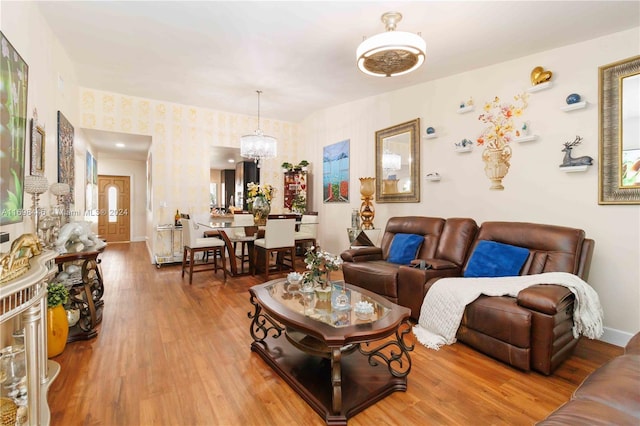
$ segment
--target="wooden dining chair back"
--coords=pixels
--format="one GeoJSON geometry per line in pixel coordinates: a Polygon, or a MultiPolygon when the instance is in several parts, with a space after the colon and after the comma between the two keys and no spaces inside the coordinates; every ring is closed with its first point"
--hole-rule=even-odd
{"type": "Polygon", "coordinates": [[[295,240],[294,236],[295,230],[295,219],[267,219],[264,238],[259,238],[254,241],[254,247],[252,272],[255,276],[257,266],[259,262],[264,269],[265,279],[268,280],[270,269],[270,259],[272,254],[276,254],[276,267],[279,271],[285,268],[293,270],[294,268],[295,240]],[[285,256],[290,256],[291,261],[290,265],[284,265],[284,260],[285,256]]]}
{"type": "Polygon", "coordinates": [[[182,276],[183,278],[186,270],[189,276],[189,285],[192,281],[193,273],[211,270],[217,273],[218,269],[222,269],[224,279],[226,282],[225,257],[225,245],[224,241],[218,238],[207,238],[199,237],[203,232],[195,221],[190,219],[181,219],[183,238],[183,245],[182,276]],[[220,259],[221,265],[217,264],[220,259]]]}

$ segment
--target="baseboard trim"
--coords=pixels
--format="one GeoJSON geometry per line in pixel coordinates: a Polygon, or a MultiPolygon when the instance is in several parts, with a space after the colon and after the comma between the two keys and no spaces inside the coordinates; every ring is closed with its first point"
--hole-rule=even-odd
{"type": "Polygon", "coordinates": [[[146,237],[144,236],[139,236],[131,239],[131,242],[142,242],[146,241],[146,237]]]}
{"type": "Polygon", "coordinates": [[[633,334],[619,330],[607,327],[604,327],[604,334],[599,340],[618,346],[622,347],[626,346],[626,345],[633,336],[633,334]]]}

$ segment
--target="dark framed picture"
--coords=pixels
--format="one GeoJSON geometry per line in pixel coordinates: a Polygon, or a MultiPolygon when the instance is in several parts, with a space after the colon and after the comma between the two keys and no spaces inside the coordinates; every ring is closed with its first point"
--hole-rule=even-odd
{"type": "Polygon", "coordinates": [[[70,193],[64,196],[63,200],[63,204],[68,207],[74,203],[75,176],[74,147],[74,128],[60,111],[58,111],[58,162],[59,166],[58,171],[58,182],[69,184],[70,189],[70,193]]]}
{"type": "Polygon", "coordinates": [[[46,137],[44,128],[39,125],[37,120],[37,116],[34,112],[34,117],[31,121],[31,138],[30,161],[30,171],[31,175],[43,176],[45,167],[45,143],[46,137]]]}
{"type": "Polygon", "coordinates": [[[22,212],[24,195],[25,153],[27,114],[28,66],[4,34],[0,30],[0,41],[1,45],[0,56],[0,80],[3,86],[0,109],[2,113],[2,130],[0,138],[0,225],[22,222],[23,218],[22,212]]]}

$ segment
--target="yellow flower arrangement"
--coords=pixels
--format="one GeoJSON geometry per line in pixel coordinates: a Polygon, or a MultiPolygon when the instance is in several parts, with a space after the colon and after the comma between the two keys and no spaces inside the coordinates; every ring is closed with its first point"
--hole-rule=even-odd
{"type": "Polygon", "coordinates": [[[484,111],[478,118],[481,122],[490,124],[477,139],[478,146],[487,146],[488,148],[500,150],[508,143],[512,140],[512,134],[514,129],[513,122],[514,117],[520,117],[527,106],[528,93],[523,93],[513,97],[516,104],[501,104],[499,97],[496,96],[492,102],[487,102],[484,106],[484,111]]]}
{"type": "Polygon", "coordinates": [[[247,202],[252,202],[256,197],[261,196],[263,197],[270,203],[275,194],[275,189],[272,185],[266,184],[261,186],[256,184],[253,182],[249,182],[247,185],[248,194],[247,195],[247,202]]]}

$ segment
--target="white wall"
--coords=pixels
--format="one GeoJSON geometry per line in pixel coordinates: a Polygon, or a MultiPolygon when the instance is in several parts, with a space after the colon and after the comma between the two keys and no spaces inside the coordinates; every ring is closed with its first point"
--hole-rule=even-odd
{"type": "Polygon", "coordinates": [[[421,141],[421,203],[375,203],[375,226],[383,228],[390,216],[415,215],[450,217],[472,217],[479,223],[490,220],[529,221],[582,228],[596,243],[589,281],[598,292],[605,311],[606,339],[620,345],[640,327],[640,205],[598,205],[598,67],[640,53],[640,28],[631,30],[445,78],[316,112],[303,122],[306,157],[321,165],[322,147],[346,139],[351,139],[351,191],[349,204],[321,204],[322,173],[319,169],[313,176],[314,206],[320,213],[320,243],[324,249],[338,253],[348,245],[346,230],[350,223],[350,211],[360,205],[358,177],[375,176],[375,131],[419,117],[423,136],[428,126],[433,126],[438,134],[438,138],[421,141]],[[454,153],[454,143],[466,138],[476,140],[484,126],[477,118],[484,103],[498,96],[506,100],[530,87],[530,71],[539,65],[553,72],[553,88],[532,94],[523,117],[539,137],[537,141],[523,144],[512,144],[513,152],[510,171],[504,180],[505,191],[489,191],[479,146],[467,154],[454,153]],[[573,152],[574,156],[590,155],[596,164],[583,173],[564,173],[558,167],[563,158],[562,143],[573,140],[577,134],[585,139],[573,152]],[[589,102],[588,108],[567,113],[560,110],[567,95],[576,92],[589,102]],[[459,103],[473,97],[477,110],[467,114],[456,114],[459,103]],[[426,182],[425,175],[435,171],[442,175],[441,182],[426,182]]]}
{"type": "MultiPolygon", "coordinates": [[[[29,66],[27,118],[32,119],[34,108],[37,108],[39,122],[45,129],[45,175],[50,184],[57,181],[57,111],[61,110],[71,124],[78,128],[78,90],[76,72],[68,56],[53,34],[50,28],[39,12],[36,2],[3,2],[0,22],[2,31],[29,66]]],[[[2,232],[9,232],[11,241],[26,232],[33,232],[32,218],[28,217],[21,223],[1,227],[2,232]]],[[[54,197],[48,192],[41,196],[41,208],[55,204],[54,197]]],[[[25,157],[26,162],[25,173],[29,173],[30,144],[27,142],[25,157]]],[[[76,195],[81,204],[75,203],[84,208],[82,185],[76,195]]],[[[32,199],[27,193],[23,202],[26,208],[31,207],[32,199]]],[[[84,155],[84,151],[79,151],[78,146],[82,142],[75,141],[76,157],[84,155]]],[[[82,166],[76,169],[76,181],[83,175],[82,166]]],[[[9,242],[0,246],[0,251],[5,252],[9,250],[9,242]]],[[[27,141],[29,141],[29,134],[27,130],[27,141]]]]}
{"type": "Polygon", "coordinates": [[[127,160],[110,158],[100,154],[97,158],[98,172],[99,175],[130,176],[130,223],[131,241],[146,241],[146,161],[141,161],[127,160]]]}

